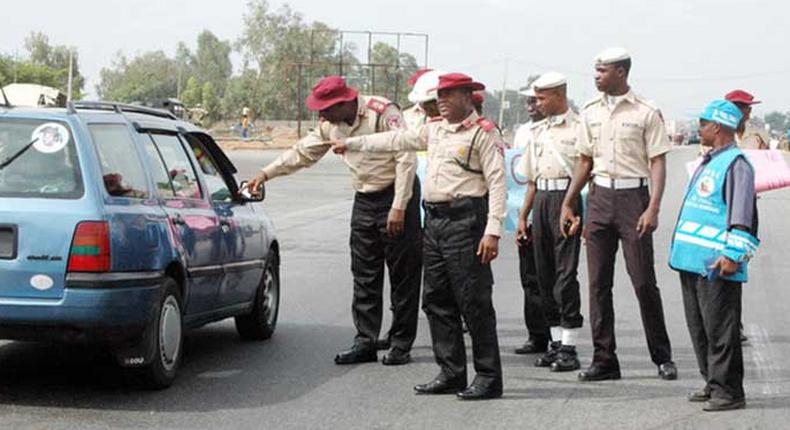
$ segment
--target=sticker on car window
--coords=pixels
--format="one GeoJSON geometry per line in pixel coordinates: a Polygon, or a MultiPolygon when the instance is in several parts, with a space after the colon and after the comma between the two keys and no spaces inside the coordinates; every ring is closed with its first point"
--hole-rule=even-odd
{"type": "Polygon", "coordinates": [[[45,123],[35,129],[30,139],[35,141],[33,148],[39,152],[49,154],[61,151],[67,144],[70,137],[68,129],[62,125],[54,122],[52,123],[45,123]]]}

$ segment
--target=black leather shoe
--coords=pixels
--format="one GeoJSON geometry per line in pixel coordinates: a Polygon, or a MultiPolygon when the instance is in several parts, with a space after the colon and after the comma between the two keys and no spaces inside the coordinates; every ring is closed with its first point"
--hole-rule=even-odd
{"type": "Polygon", "coordinates": [[[409,352],[403,350],[399,348],[393,348],[384,356],[382,360],[382,364],[387,365],[393,366],[398,365],[404,365],[410,362],[411,358],[409,352]]]}
{"type": "Polygon", "coordinates": [[[551,363],[550,370],[553,372],[562,372],[578,370],[580,367],[580,363],[577,356],[575,346],[561,346],[556,356],[555,360],[551,363]]]}
{"type": "Polygon", "coordinates": [[[351,348],[336,355],[334,360],[335,364],[342,365],[373,362],[378,361],[377,354],[377,350],[366,348],[356,345],[351,348]]]}
{"type": "Polygon", "coordinates": [[[577,378],[581,381],[593,381],[614,380],[618,380],[622,377],[619,368],[608,368],[592,363],[588,369],[579,373],[577,378]]]}
{"type": "Polygon", "coordinates": [[[387,336],[386,338],[382,338],[377,340],[376,343],[376,349],[379,350],[386,350],[390,349],[391,343],[390,344],[390,340],[387,336]]]}
{"type": "Polygon", "coordinates": [[[673,380],[677,379],[678,375],[677,368],[673,362],[668,362],[661,364],[658,368],[658,374],[662,380],[673,380]]]}
{"type": "Polygon", "coordinates": [[[561,342],[557,341],[551,342],[548,350],[540,357],[535,361],[535,367],[550,367],[552,363],[556,360],[559,350],[561,346],[561,342]]]}
{"type": "Polygon", "coordinates": [[[706,385],[705,387],[697,391],[692,392],[687,394],[687,399],[691,402],[703,402],[708,401],[711,397],[711,392],[710,388],[706,385]]]}
{"type": "Polygon", "coordinates": [[[731,399],[710,398],[703,407],[704,411],[712,412],[732,410],[745,408],[746,404],[745,399],[737,399],[729,400],[731,399]]]}
{"type": "Polygon", "coordinates": [[[517,348],[513,351],[517,354],[527,354],[542,353],[547,351],[548,347],[548,341],[537,339],[530,338],[520,347],[517,348]]]}
{"type": "Polygon", "coordinates": [[[501,383],[496,383],[487,385],[477,384],[474,383],[462,391],[457,393],[457,398],[460,400],[481,400],[498,398],[502,396],[502,387],[501,383]]]}
{"type": "Polygon", "coordinates": [[[466,388],[466,383],[464,379],[447,380],[441,377],[438,377],[428,383],[414,386],[414,390],[416,394],[434,395],[437,394],[454,394],[458,393],[466,388]]]}

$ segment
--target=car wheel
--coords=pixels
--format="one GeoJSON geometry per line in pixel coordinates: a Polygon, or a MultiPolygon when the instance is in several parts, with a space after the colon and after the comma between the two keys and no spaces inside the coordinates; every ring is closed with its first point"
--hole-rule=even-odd
{"type": "Polygon", "coordinates": [[[181,298],[177,283],[173,279],[168,277],[162,284],[163,294],[159,304],[155,324],[154,356],[150,364],[141,369],[145,381],[151,388],[160,389],[169,387],[175,379],[183,353],[183,334],[182,305],[181,298]]]}
{"type": "Polygon", "coordinates": [[[279,269],[276,255],[272,255],[267,260],[256,295],[252,310],[249,314],[237,316],[235,322],[237,330],[242,339],[249,340],[262,340],[269,339],[275,331],[279,309],[280,290],[279,269]]]}

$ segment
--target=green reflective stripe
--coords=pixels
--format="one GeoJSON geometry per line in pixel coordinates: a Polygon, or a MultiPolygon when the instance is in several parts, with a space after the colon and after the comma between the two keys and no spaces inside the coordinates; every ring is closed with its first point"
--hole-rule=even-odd
{"type": "Polygon", "coordinates": [[[100,255],[100,248],[97,246],[74,246],[72,249],[72,255],[100,255]]]}

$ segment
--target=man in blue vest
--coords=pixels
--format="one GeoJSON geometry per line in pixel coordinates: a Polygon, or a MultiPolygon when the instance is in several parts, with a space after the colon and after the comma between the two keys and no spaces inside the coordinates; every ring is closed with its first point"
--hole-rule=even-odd
{"type": "Polygon", "coordinates": [[[683,202],[671,245],[670,266],[679,272],[687,323],[700,370],[707,384],[700,390],[689,394],[688,399],[693,402],[705,402],[704,411],[719,411],[743,408],[745,404],[743,385],[743,359],[739,333],[741,314],[742,284],[748,280],[747,265],[760,243],[754,235],[757,220],[753,169],[735,142],[734,135],[742,116],[738,108],[729,101],[717,100],[710,103],[700,116],[700,132],[701,144],[711,148],[692,177],[683,202]]]}

